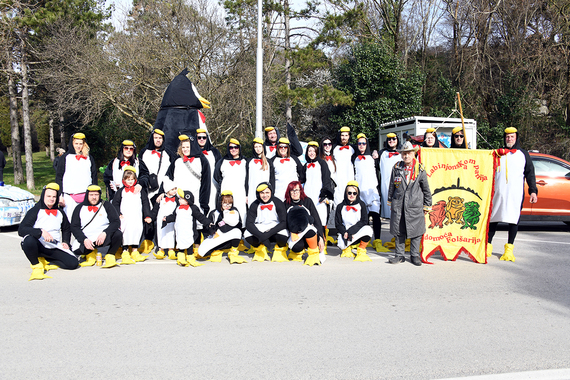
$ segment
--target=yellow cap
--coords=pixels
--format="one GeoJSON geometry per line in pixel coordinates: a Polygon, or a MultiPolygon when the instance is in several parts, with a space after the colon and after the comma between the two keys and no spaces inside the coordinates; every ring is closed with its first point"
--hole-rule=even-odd
{"type": "Polygon", "coordinates": [[[179,135],[178,137],[180,141],[184,141],[189,140],[189,137],[187,135],[183,134],[179,135]]]}
{"type": "Polygon", "coordinates": [[[205,129],[201,128],[200,128],[196,130],[196,133],[207,133],[207,131],[205,129]]]}
{"type": "Polygon", "coordinates": [[[85,139],[85,134],[81,133],[75,133],[73,136],[74,139],[85,139]]]}
{"type": "Polygon", "coordinates": [[[385,136],[388,138],[393,138],[398,136],[394,133],[389,133],[385,136]]]}
{"type": "Polygon", "coordinates": [[[360,133],[357,135],[357,139],[363,138],[367,138],[365,134],[364,133],[360,133]]]}
{"type": "Polygon", "coordinates": [[[507,134],[513,133],[517,133],[518,132],[516,128],[514,127],[509,127],[507,128],[506,128],[504,132],[507,134]]]}
{"type": "Polygon", "coordinates": [[[314,146],[319,147],[319,144],[315,141],[311,141],[307,144],[310,146],[314,146]]]}
{"type": "Polygon", "coordinates": [[[162,136],[164,136],[164,132],[162,130],[158,129],[154,129],[153,133],[156,133],[162,136]]]}
{"type": "Polygon", "coordinates": [[[180,188],[178,188],[177,191],[177,193],[180,198],[184,198],[184,191],[180,188]]]}
{"type": "Polygon", "coordinates": [[[101,190],[100,186],[96,185],[90,185],[89,187],[88,185],[87,191],[101,191],[101,190]]]}
{"type": "Polygon", "coordinates": [[[240,143],[237,139],[233,138],[231,138],[230,140],[230,144],[231,143],[235,144],[239,146],[240,144],[240,143]]]}
{"type": "Polygon", "coordinates": [[[350,180],[347,184],[347,186],[350,186],[359,187],[359,185],[357,181],[353,180],[351,182],[350,180]]]}
{"type": "Polygon", "coordinates": [[[136,173],[136,170],[133,166],[129,165],[128,165],[123,168],[123,172],[127,171],[131,171],[135,173],[136,173]]]}
{"type": "Polygon", "coordinates": [[[52,183],[54,182],[47,184],[45,187],[45,189],[53,189],[51,190],[59,191],[60,189],[59,185],[56,183],[52,183]]]}
{"type": "Polygon", "coordinates": [[[263,140],[261,138],[257,137],[253,139],[253,142],[256,143],[263,144],[263,140]]]}
{"type": "Polygon", "coordinates": [[[350,132],[350,128],[346,126],[340,128],[340,132],[350,132]]]}
{"type": "Polygon", "coordinates": [[[134,142],[130,140],[123,140],[122,145],[125,146],[133,146],[134,144],[134,142]]]}
{"type": "Polygon", "coordinates": [[[260,184],[256,189],[257,192],[259,192],[263,191],[268,188],[268,185],[266,184],[260,184]]]}
{"type": "Polygon", "coordinates": [[[263,130],[265,130],[265,132],[267,132],[271,131],[275,129],[274,127],[267,127],[263,130]]]}
{"type": "Polygon", "coordinates": [[[232,195],[233,197],[233,194],[231,190],[223,190],[221,193],[222,196],[228,195],[232,195]]]}
{"type": "Polygon", "coordinates": [[[453,134],[459,133],[458,132],[463,130],[463,127],[461,126],[457,126],[459,127],[455,127],[452,131],[453,134]]]}
{"type": "Polygon", "coordinates": [[[290,142],[287,138],[283,137],[279,139],[279,143],[284,144],[288,144],[289,146],[290,142]]]}
{"type": "Polygon", "coordinates": [[[432,133],[436,131],[436,129],[434,128],[428,128],[427,130],[426,128],[426,133],[432,133]]]}

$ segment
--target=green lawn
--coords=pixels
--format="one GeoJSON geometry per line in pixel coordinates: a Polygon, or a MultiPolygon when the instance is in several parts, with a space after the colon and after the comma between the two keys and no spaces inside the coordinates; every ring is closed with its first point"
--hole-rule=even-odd
{"type": "MultiPolygon", "coordinates": [[[[35,189],[30,191],[35,195],[40,195],[42,190],[43,186],[51,182],[55,182],[55,171],[53,167],[51,159],[42,151],[34,153],[33,154],[34,177],[35,181],[35,189]]],[[[4,172],[4,182],[8,185],[14,185],[14,181],[13,160],[11,155],[5,154],[7,163],[4,172]]],[[[24,180],[22,184],[16,186],[26,190],[27,188],[25,177],[26,173],[25,164],[26,166],[25,155],[22,155],[22,159],[24,175],[24,180]]],[[[105,198],[105,187],[102,181],[102,174],[99,172],[99,183],[103,190],[103,195],[105,198]]]]}

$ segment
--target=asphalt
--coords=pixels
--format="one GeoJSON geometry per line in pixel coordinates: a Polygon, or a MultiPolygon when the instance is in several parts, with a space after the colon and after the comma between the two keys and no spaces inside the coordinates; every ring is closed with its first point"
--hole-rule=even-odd
{"type": "Polygon", "coordinates": [[[387,264],[388,254],[368,253],[374,261],[362,263],[339,257],[340,251],[332,246],[324,266],[310,267],[297,263],[251,263],[235,265],[207,262],[199,268],[182,268],[173,261],[150,258],[147,262],[107,269],[96,267],[50,271],[51,279],[27,282],[31,271],[14,228],[0,232],[0,378],[162,379],[181,378],[212,379],[435,379],[486,376],[479,379],[546,379],[570,378],[570,234],[565,224],[538,224],[523,224],[515,243],[516,263],[499,261],[501,245],[506,242],[506,231],[497,231],[493,256],[487,264],[476,264],[463,255],[453,262],[433,256],[434,265],[413,266],[409,261],[396,265],[387,264]]]}

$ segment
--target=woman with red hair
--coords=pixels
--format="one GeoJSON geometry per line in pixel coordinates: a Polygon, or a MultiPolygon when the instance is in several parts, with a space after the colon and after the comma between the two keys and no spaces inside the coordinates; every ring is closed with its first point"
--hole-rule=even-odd
{"type": "Polygon", "coordinates": [[[316,208],[312,200],[305,194],[300,181],[291,181],[287,187],[285,194],[285,206],[287,210],[287,229],[289,232],[288,244],[291,251],[289,258],[294,261],[302,261],[302,252],[306,247],[309,254],[304,264],[311,266],[315,264],[321,264],[325,261],[325,256],[320,254],[324,249],[324,239],[323,226],[316,208]]]}

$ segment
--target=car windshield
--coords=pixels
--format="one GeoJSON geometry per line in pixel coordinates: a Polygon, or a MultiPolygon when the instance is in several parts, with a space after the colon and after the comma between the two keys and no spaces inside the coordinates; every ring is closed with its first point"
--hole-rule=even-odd
{"type": "Polygon", "coordinates": [[[564,176],[570,172],[570,168],[564,164],[547,159],[535,157],[532,158],[535,169],[535,174],[537,175],[554,177],[555,176],[564,176]]]}

